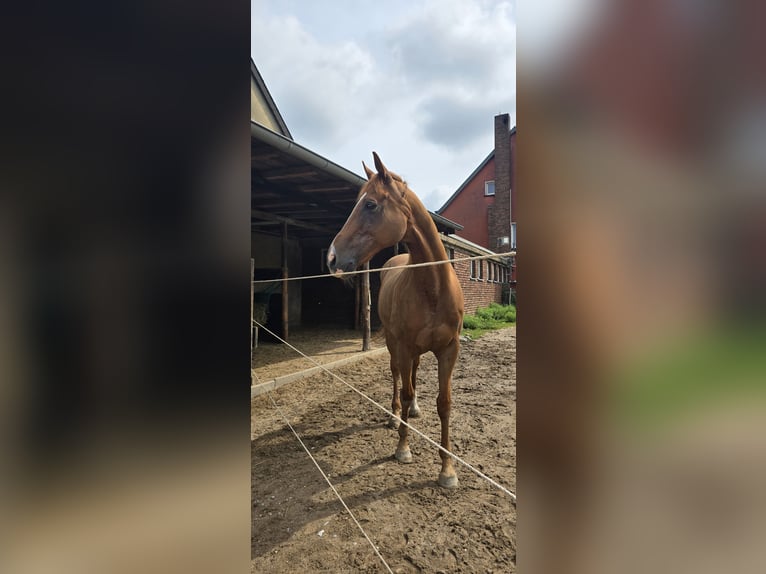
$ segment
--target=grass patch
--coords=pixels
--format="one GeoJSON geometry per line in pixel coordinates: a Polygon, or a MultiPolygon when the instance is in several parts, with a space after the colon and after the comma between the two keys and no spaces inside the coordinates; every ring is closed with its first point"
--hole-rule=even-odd
{"type": "Polygon", "coordinates": [[[463,321],[463,329],[462,334],[466,335],[472,339],[477,339],[488,331],[512,326],[516,321],[516,309],[515,305],[502,305],[495,303],[491,303],[489,307],[479,308],[474,315],[465,315],[463,321]]]}
{"type": "Polygon", "coordinates": [[[709,331],[698,333],[668,345],[661,351],[628,365],[619,375],[612,398],[618,420],[626,428],[646,431],[663,429],[689,415],[705,409],[743,408],[766,403],[766,361],[764,353],[766,346],[766,330],[761,326],[730,324],[717,326],[709,331]]]}

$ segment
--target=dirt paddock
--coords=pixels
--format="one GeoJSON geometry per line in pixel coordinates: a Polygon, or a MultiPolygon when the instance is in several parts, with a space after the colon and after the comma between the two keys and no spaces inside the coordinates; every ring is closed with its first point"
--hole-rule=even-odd
{"type": "MultiPolygon", "coordinates": [[[[516,510],[511,498],[459,464],[455,464],[461,485],[455,490],[444,490],[435,483],[441,466],[438,451],[417,435],[410,435],[413,464],[399,464],[393,457],[398,434],[386,426],[388,416],[326,373],[281,388],[271,394],[394,572],[514,572],[516,559],[516,510]]],[[[270,401],[268,394],[252,399],[252,572],[384,572],[385,568],[270,401]]],[[[515,493],[516,469],[515,327],[488,333],[477,341],[463,343],[453,378],[451,433],[453,452],[515,493]]],[[[391,385],[387,354],[338,369],[340,376],[388,408],[391,400],[391,385]]],[[[411,424],[438,442],[440,426],[435,404],[437,390],[436,359],[430,354],[423,356],[418,374],[418,394],[422,415],[411,424]]]]}

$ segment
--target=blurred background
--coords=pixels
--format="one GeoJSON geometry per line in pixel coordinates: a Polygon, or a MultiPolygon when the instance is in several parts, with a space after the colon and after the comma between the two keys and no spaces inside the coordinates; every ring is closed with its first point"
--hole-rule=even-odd
{"type": "MultiPolygon", "coordinates": [[[[764,288],[766,284],[766,79],[762,2],[543,0],[517,3],[519,212],[518,361],[518,569],[523,572],[764,572],[762,542],[766,533],[766,432],[764,288]]],[[[249,565],[250,521],[248,306],[249,289],[248,8],[244,3],[159,2],[118,5],[98,3],[26,4],[8,14],[9,30],[2,38],[5,78],[0,98],[0,497],[0,569],[4,572],[242,572],[249,565]]]]}
{"type": "Polygon", "coordinates": [[[7,15],[4,38],[0,195],[0,388],[1,461],[0,569],[4,572],[243,572],[248,568],[250,543],[249,416],[249,127],[249,7],[245,2],[177,3],[160,1],[119,5],[92,3],[23,5],[7,15]]]}
{"type": "Polygon", "coordinates": [[[518,3],[518,149],[520,262],[518,348],[519,572],[762,572],[766,564],[761,545],[766,531],[766,498],[761,487],[766,479],[766,332],[764,298],[766,291],[766,77],[762,2],[611,1],[583,1],[518,3]]]}

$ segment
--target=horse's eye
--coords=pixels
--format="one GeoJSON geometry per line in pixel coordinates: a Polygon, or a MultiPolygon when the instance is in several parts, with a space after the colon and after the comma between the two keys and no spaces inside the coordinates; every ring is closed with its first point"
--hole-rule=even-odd
{"type": "Polygon", "coordinates": [[[371,201],[367,201],[365,204],[365,209],[370,210],[374,210],[377,208],[377,204],[375,202],[371,201]]]}

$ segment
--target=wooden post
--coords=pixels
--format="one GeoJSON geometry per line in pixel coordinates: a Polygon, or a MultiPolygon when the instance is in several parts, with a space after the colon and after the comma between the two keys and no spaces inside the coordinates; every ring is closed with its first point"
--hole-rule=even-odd
{"type": "Polygon", "coordinates": [[[361,280],[355,280],[355,306],[354,325],[354,329],[356,330],[360,329],[361,301],[360,292],[361,294],[361,280]]]}
{"type": "Polygon", "coordinates": [[[285,280],[288,278],[288,253],[287,230],[287,224],[285,221],[283,224],[282,251],[282,278],[284,279],[282,282],[282,336],[285,341],[288,341],[288,326],[289,322],[288,297],[288,281],[285,280]]]}
{"type": "Polygon", "coordinates": [[[363,305],[362,319],[363,335],[363,351],[368,351],[370,347],[371,330],[370,323],[371,297],[370,293],[369,262],[362,267],[368,272],[361,274],[362,280],[361,294],[363,305]]]}
{"type": "Polygon", "coordinates": [[[250,348],[251,368],[252,366],[253,353],[254,345],[253,337],[254,327],[253,321],[254,307],[254,260],[255,259],[251,258],[250,281],[251,284],[250,289],[251,296],[250,315],[250,319],[249,323],[250,329],[250,348]]]}

